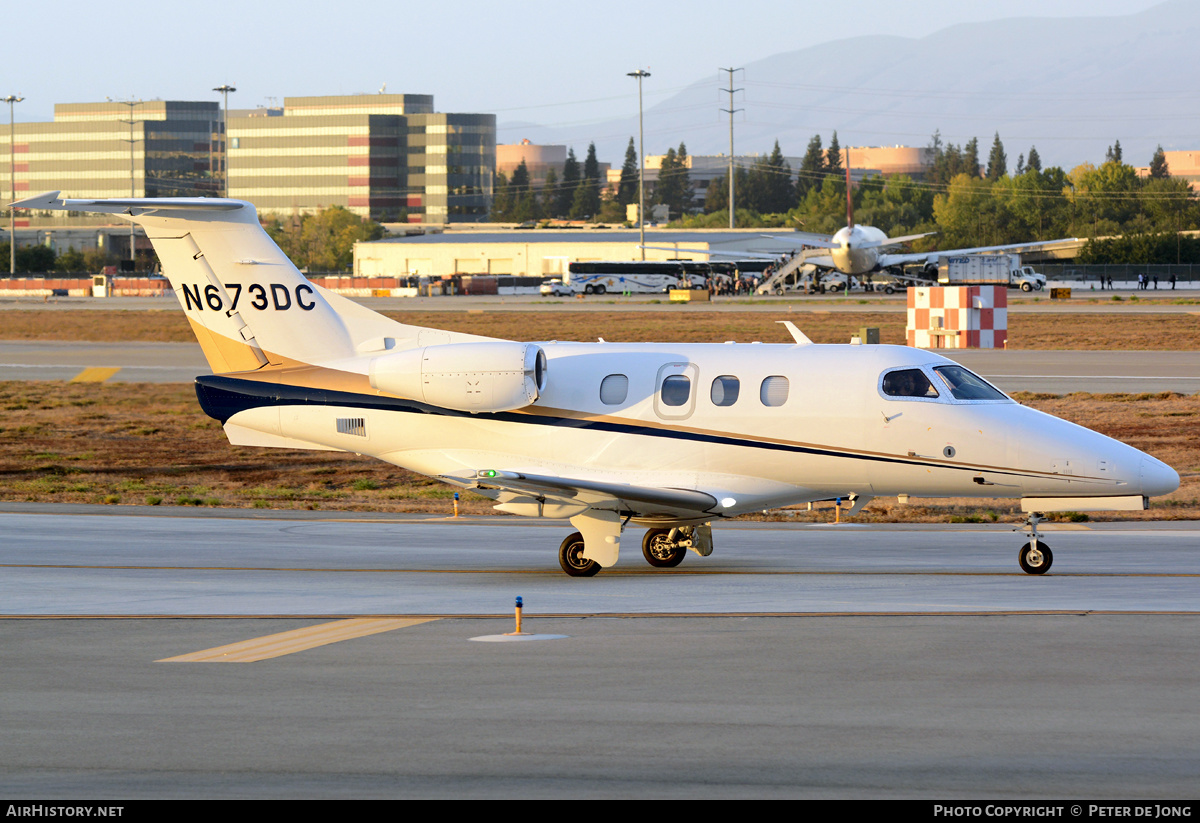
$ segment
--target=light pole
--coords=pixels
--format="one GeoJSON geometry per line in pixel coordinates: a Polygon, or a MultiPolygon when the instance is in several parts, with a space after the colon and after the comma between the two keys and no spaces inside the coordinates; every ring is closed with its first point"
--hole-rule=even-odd
{"type": "MultiPolygon", "coordinates": [[[[129,107],[129,119],[125,121],[129,125],[130,135],[128,140],[129,146],[130,172],[130,199],[136,198],[135,173],[135,159],[134,146],[136,142],[134,135],[134,126],[137,122],[134,117],[133,110],[137,105],[141,105],[144,101],[140,100],[114,100],[113,102],[129,107]]],[[[130,254],[131,268],[136,262],[135,224],[130,220],[130,254]]]]}
{"type": "Polygon", "coordinates": [[[223,186],[222,185],[223,196],[228,198],[228,135],[227,131],[228,109],[228,94],[237,90],[234,86],[226,83],[219,87],[214,88],[213,91],[222,92],[224,99],[224,110],[222,120],[222,132],[221,136],[222,152],[223,186]]]}
{"type": "MultiPolygon", "coordinates": [[[[10,191],[11,197],[10,202],[15,202],[15,131],[14,108],[15,103],[21,102],[25,98],[15,95],[10,95],[3,99],[10,105],[10,191]]],[[[10,274],[15,274],[15,251],[16,247],[14,210],[10,207],[10,274]]]]}
{"type": "Polygon", "coordinates": [[[651,76],[649,72],[643,70],[627,73],[627,76],[636,77],[638,81],[639,99],[639,210],[638,214],[639,222],[639,242],[641,250],[641,259],[645,261],[644,227],[645,223],[644,210],[644,162],[642,84],[643,78],[651,76]]]}

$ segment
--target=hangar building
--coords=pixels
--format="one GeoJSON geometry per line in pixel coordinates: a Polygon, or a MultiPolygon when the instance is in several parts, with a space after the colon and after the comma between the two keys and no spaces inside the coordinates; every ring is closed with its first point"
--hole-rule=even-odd
{"type": "MultiPolygon", "coordinates": [[[[637,230],[595,230],[453,231],[356,243],[354,253],[354,274],[359,277],[439,276],[458,273],[554,277],[564,273],[568,262],[597,261],[630,261],[642,259],[637,230]]],[[[709,260],[733,259],[746,252],[776,255],[789,254],[802,248],[806,235],[794,232],[786,241],[763,236],[761,229],[692,231],[648,229],[646,235],[646,260],[709,260]]]]}

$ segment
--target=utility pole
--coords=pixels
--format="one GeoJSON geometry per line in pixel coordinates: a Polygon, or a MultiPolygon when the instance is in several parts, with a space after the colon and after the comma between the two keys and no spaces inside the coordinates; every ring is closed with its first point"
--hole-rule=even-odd
{"type": "Polygon", "coordinates": [[[643,78],[651,76],[649,72],[643,70],[627,73],[627,76],[636,77],[638,81],[639,103],[639,236],[639,242],[641,253],[641,259],[645,261],[645,247],[644,228],[645,224],[644,205],[644,153],[643,130],[643,107],[642,84],[643,78]]]}
{"type": "Polygon", "coordinates": [[[214,88],[213,91],[221,92],[224,97],[224,111],[222,121],[222,133],[221,137],[222,149],[223,184],[223,197],[229,197],[228,182],[228,93],[238,91],[234,86],[226,83],[219,87],[214,88]]]}
{"type": "Polygon", "coordinates": [[[733,75],[735,71],[745,71],[741,68],[718,69],[729,73],[729,89],[720,89],[729,93],[729,108],[722,110],[729,114],[729,191],[728,195],[729,215],[729,229],[735,228],[735,166],[734,143],[734,113],[742,110],[734,108],[734,93],[743,89],[733,89],[733,75]]]}
{"type": "MultiPolygon", "coordinates": [[[[133,109],[145,101],[139,100],[115,100],[114,102],[129,107],[129,119],[125,121],[129,126],[129,151],[130,173],[130,199],[136,198],[135,175],[135,162],[134,145],[136,141],[134,134],[134,126],[137,121],[133,115],[133,109]]],[[[130,220],[130,257],[131,265],[136,263],[135,226],[134,222],[130,220]]],[[[144,180],[146,175],[144,170],[144,180]]]]}
{"type": "MultiPolygon", "coordinates": [[[[3,99],[10,105],[10,202],[15,202],[15,131],[14,108],[15,103],[21,102],[25,98],[15,95],[10,95],[3,99]]],[[[10,207],[10,274],[15,274],[15,252],[16,246],[14,210],[10,207]]]]}

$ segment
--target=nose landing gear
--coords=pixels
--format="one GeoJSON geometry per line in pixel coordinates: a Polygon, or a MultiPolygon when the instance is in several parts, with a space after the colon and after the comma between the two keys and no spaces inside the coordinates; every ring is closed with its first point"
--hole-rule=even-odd
{"type": "Polygon", "coordinates": [[[1030,537],[1028,543],[1021,548],[1018,559],[1021,569],[1028,574],[1040,575],[1046,573],[1051,567],[1053,560],[1053,555],[1049,547],[1042,539],[1037,530],[1037,524],[1042,521],[1041,513],[1034,512],[1029,515],[1024,527],[1029,529],[1030,537]]]}

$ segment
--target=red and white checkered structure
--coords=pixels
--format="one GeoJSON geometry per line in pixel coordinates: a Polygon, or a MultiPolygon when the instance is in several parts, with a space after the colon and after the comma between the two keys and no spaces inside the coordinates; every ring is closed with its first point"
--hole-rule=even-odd
{"type": "Polygon", "coordinates": [[[952,349],[1005,347],[1007,338],[1007,288],[1003,286],[974,286],[918,287],[908,289],[907,326],[907,345],[919,348],[937,348],[952,349]]]}

